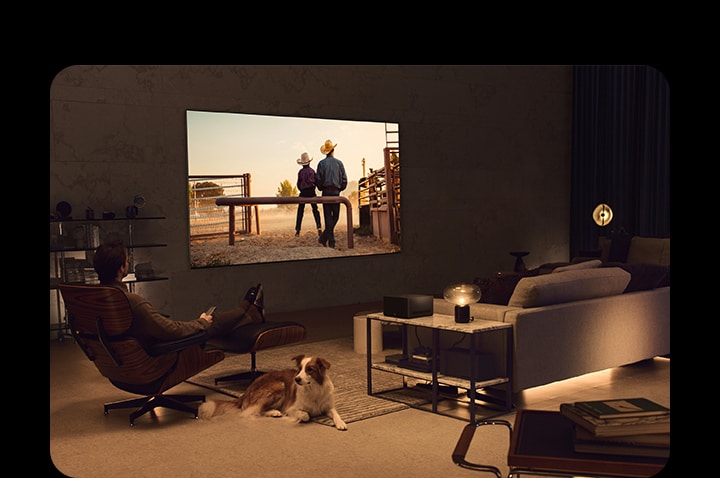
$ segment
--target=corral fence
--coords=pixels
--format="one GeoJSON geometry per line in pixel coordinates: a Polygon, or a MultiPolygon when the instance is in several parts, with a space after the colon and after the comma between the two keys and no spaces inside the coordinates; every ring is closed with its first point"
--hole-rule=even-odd
{"type": "MultiPolygon", "coordinates": [[[[250,172],[240,175],[220,175],[188,176],[189,215],[190,233],[191,239],[201,237],[228,233],[229,215],[228,207],[216,206],[216,199],[220,197],[251,197],[250,189],[251,177],[250,172]]],[[[249,234],[252,230],[252,206],[242,206],[235,209],[235,232],[241,234],[249,234]]]]}
{"type": "Polygon", "coordinates": [[[360,219],[361,225],[368,223],[372,225],[374,235],[395,244],[400,244],[401,235],[400,220],[400,160],[398,147],[386,147],[384,151],[384,167],[376,170],[370,169],[370,173],[359,181],[359,197],[360,219]]]}

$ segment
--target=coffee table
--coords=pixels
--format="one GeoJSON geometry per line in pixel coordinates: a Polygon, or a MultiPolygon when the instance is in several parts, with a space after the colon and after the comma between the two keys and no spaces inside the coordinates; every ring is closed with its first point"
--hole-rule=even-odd
{"type": "Polygon", "coordinates": [[[461,467],[494,473],[499,478],[501,477],[499,469],[493,466],[469,462],[465,458],[477,427],[484,425],[505,425],[510,431],[510,444],[507,461],[509,469],[508,477],[516,477],[523,473],[537,475],[563,476],[626,477],[646,477],[653,476],[661,471],[667,463],[667,458],[657,458],[583,453],[573,451],[572,438],[573,423],[556,411],[522,410],[517,411],[514,428],[505,420],[487,420],[469,424],[465,426],[452,455],[453,461],[461,467]]]}

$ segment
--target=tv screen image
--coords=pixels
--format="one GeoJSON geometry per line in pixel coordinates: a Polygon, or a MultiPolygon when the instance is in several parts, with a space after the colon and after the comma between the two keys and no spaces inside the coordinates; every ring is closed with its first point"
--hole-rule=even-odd
{"type": "MultiPolygon", "coordinates": [[[[288,261],[327,259],[364,255],[401,253],[399,124],[392,122],[361,121],[187,110],[188,210],[191,268],[199,268],[288,261]],[[311,202],[303,204],[299,234],[297,230],[299,202],[298,176],[305,163],[314,171],[325,156],[321,150],[328,139],[335,148],[333,156],[342,162],[347,176],[347,187],[340,194],[340,209],[334,229],[335,247],[321,244],[319,233],[325,229],[324,204],[317,204],[320,232],[311,202]],[[217,204],[218,200],[229,200],[233,207],[217,204]]],[[[315,189],[316,198],[322,198],[322,192],[315,189]]]]}

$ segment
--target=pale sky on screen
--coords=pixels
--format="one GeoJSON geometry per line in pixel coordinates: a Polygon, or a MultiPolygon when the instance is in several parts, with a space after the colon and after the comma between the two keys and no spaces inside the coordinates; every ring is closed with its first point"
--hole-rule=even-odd
{"type": "MultiPolygon", "coordinates": [[[[334,156],[343,161],[349,181],[358,181],[363,175],[362,159],[365,158],[365,175],[369,174],[370,168],[377,169],[384,167],[383,150],[386,146],[385,122],[350,121],[191,111],[187,111],[188,144],[188,171],[190,176],[211,175],[240,175],[247,172],[251,173],[252,196],[275,196],[282,181],[289,180],[294,187],[300,166],[296,161],[304,151],[314,160],[309,164],[315,169],[324,155],[320,153],[320,148],[327,138],[337,145],[334,156]]],[[[398,131],[398,124],[388,123],[387,131],[398,131]]],[[[390,134],[389,141],[398,141],[398,134],[390,134]]]]}

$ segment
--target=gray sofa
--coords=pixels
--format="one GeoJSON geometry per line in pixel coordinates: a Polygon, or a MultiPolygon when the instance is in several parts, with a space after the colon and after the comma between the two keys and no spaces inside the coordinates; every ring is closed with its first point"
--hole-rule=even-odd
{"type": "MultiPolygon", "coordinates": [[[[477,303],[471,305],[471,317],[513,323],[514,349],[513,392],[610,368],[670,354],[669,239],[633,238],[628,256],[642,262],[626,263],[605,263],[600,259],[559,266],[549,273],[519,279],[507,304],[477,303]],[[632,250],[633,246],[649,246],[647,250],[632,250]],[[662,279],[657,275],[658,271],[667,271],[662,279]],[[654,275],[647,274],[651,268],[654,275]]],[[[489,335],[481,345],[483,352],[490,352],[496,357],[505,357],[503,337],[489,335]]],[[[434,312],[452,315],[454,306],[443,299],[434,299],[434,312]]],[[[442,337],[441,347],[453,347],[453,337],[442,337]]],[[[496,367],[502,367],[503,360],[496,360],[496,367]]]]}

